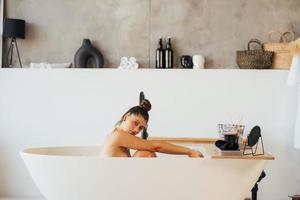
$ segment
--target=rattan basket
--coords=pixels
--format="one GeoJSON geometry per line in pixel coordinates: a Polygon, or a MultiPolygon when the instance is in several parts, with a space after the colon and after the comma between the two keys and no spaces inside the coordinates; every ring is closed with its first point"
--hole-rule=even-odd
{"type": "Polygon", "coordinates": [[[276,31],[271,31],[269,34],[269,42],[263,44],[264,51],[265,50],[274,52],[274,55],[272,64],[272,68],[275,69],[289,69],[291,64],[292,59],[292,55],[291,51],[290,42],[288,42],[287,35],[291,35],[291,40],[289,41],[293,41],[295,37],[295,35],[293,31],[288,31],[283,33],[276,31]],[[274,33],[278,33],[280,37],[278,42],[272,43],[272,35],[276,34],[274,33]]]}
{"type": "Polygon", "coordinates": [[[269,69],[272,67],[273,53],[274,52],[262,50],[264,49],[262,44],[259,40],[255,39],[251,39],[248,43],[248,50],[241,51],[237,51],[236,54],[236,61],[238,65],[241,69],[269,69]],[[260,47],[262,49],[258,50],[250,50],[250,47],[251,43],[257,43],[260,47]]]}

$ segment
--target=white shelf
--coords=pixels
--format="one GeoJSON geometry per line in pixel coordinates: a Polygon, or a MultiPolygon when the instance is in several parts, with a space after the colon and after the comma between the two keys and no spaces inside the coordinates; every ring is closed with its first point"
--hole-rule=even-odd
{"type": "Polygon", "coordinates": [[[25,197],[27,198],[23,197],[0,197],[0,200],[46,200],[43,198],[33,198],[25,197]]]}
{"type": "Polygon", "coordinates": [[[154,71],[290,71],[287,69],[248,69],[230,68],[218,68],[198,69],[188,69],[180,68],[164,69],[148,68],[128,69],[108,68],[50,68],[46,69],[40,68],[31,68],[25,67],[21,68],[17,67],[11,68],[4,68],[0,67],[0,70],[38,70],[46,70],[44,71],[51,70],[62,70],[77,71],[84,70],[97,71],[101,70],[105,71],[109,70],[116,71],[143,71],[147,70],[154,71]]]}

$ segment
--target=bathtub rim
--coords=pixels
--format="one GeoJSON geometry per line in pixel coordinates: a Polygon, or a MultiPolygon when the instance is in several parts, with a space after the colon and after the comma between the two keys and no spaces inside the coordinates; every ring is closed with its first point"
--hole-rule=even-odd
{"type": "MultiPolygon", "coordinates": [[[[74,149],[94,149],[98,148],[101,149],[102,145],[82,145],[78,146],[54,146],[36,147],[32,147],[23,149],[19,151],[19,153],[23,158],[23,156],[36,157],[50,157],[55,158],[53,157],[64,158],[68,157],[81,158],[91,158],[108,159],[106,160],[113,159],[111,160],[120,159],[129,159],[127,158],[134,159],[147,159],[147,160],[151,159],[155,160],[160,159],[158,160],[165,159],[199,159],[199,158],[196,158],[189,157],[185,155],[180,155],[180,157],[175,155],[174,156],[172,155],[164,157],[145,157],[147,158],[139,157],[101,157],[100,154],[96,155],[87,155],[73,154],[73,155],[53,153],[42,153],[43,151],[48,150],[62,150],[69,149],[67,150],[74,149]]],[[[200,158],[200,159],[210,159],[209,157],[203,157],[205,158],[200,158]]]]}
{"type": "MultiPolygon", "coordinates": [[[[125,159],[129,158],[134,159],[150,159],[148,158],[125,157],[101,157],[100,154],[101,145],[78,145],[72,146],[74,145],[70,146],[56,146],[36,147],[32,147],[23,149],[19,151],[19,152],[22,157],[25,156],[35,156],[58,157],[84,157],[91,158],[112,159],[125,159]],[[66,154],[60,153],[44,153],[48,151],[47,150],[50,152],[55,150],[62,151],[66,150],[69,152],[73,149],[82,150],[90,150],[88,151],[99,149],[99,153],[95,154],[77,153],[76,155],[72,150],[72,153],[65,153],[66,154]]],[[[265,152],[265,155],[261,156],[227,156],[204,154],[204,156],[205,157],[199,159],[208,159],[229,160],[229,159],[236,160],[275,160],[275,158],[271,153],[265,152]]],[[[200,158],[193,158],[183,155],[178,156],[174,155],[169,155],[171,156],[166,156],[155,158],[154,159],[198,159],[200,158]]]]}

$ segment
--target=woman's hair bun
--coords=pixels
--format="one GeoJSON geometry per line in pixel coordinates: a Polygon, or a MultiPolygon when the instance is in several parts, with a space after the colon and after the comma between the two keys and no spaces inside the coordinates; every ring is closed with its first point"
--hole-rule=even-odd
{"type": "Polygon", "coordinates": [[[147,99],[143,99],[140,104],[139,106],[148,112],[149,111],[151,110],[151,104],[147,99]]]}

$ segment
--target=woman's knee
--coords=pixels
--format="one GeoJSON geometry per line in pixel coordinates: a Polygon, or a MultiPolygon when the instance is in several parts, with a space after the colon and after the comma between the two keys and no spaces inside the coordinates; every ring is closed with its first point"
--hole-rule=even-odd
{"type": "Polygon", "coordinates": [[[157,157],[155,153],[154,152],[146,151],[136,151],[133,156],[134,157],[157,157]]]}

